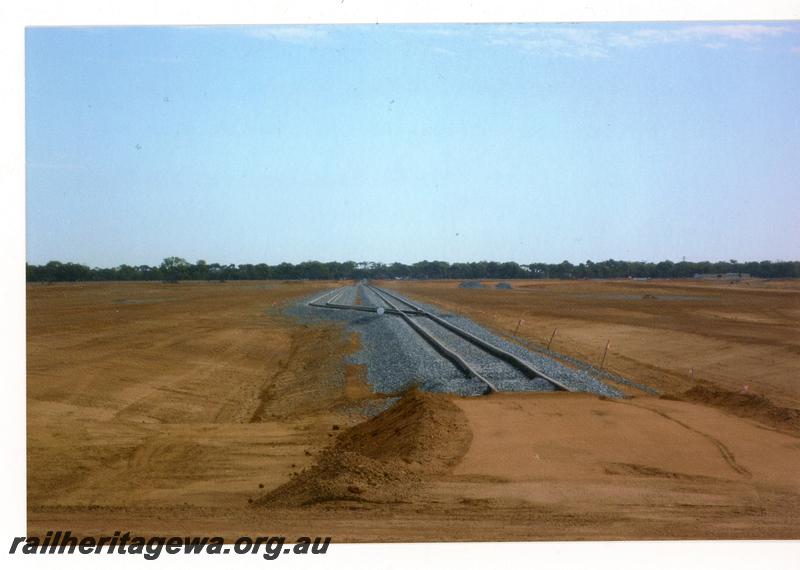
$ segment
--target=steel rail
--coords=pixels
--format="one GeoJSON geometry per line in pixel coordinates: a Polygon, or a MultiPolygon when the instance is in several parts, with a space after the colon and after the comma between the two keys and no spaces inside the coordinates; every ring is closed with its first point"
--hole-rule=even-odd
{"type": "Polygon", "coordinates": [[[308,302],[308,305],[314,305],[318,303],[320,299],[321,299],[327,295],[331,295],[335,294],[338,290],[339,289],[334,289],[331,291],[326,291],[317,297],[308,302]]]}
{"type": "Polygon", "coordinates": [[[332,304],[337,300],[342,297],[346,289],[347,288],[341,288],[340,290],[329,299],[326,302],[326,304],[332,304]]]}
{"type": "MultiPolygon", "coordinates": [[[[337,303],[333,303],[334,299],[340,298],[347,287],[337,289],[329,290],[316,297],[307,303],[307,305],[322,308],[328,308],[354,310],[377,313],[378,307],[362,305],[346,305],[337,303]],[[320,300],[329,295],[331,296],[323,304],[320,300]]],[[[394,309],[384,309],[385,312],[391,314],[397,314],[401,311],[410,314],[420,314],[420,312],[414,309],[402,309],[398,311],[394,309]]]]}
{"type": "Polygon", "coordinates": [[[494,345],[410,302],[395,295],[385,290],[372,285],[366,285],[377,294],[379,291],[419,311],[425,316],[469,341],[510,364],[522,372],[531,379],[539,377],[551,383],[558,389],[570,392],[574,390],[563,383],[552,378],[534,367],[525,361],[501,348],[494,345]]]}
{"type": "MultiPolygon", "coordinates": [[[[326,304],[309,302],[308,305],[313,307],[350,310],[377,313],[378,307],[359,305],[348,305],[325,303],[326,304]]],[[[402,312],[409,314],[422,314],[417,311],[411,310],[404,310],[384,309],[385,313],[390,314],[398,314],[402,312]]]]}
{"type": "Polygon", "coordinates": [[[367,286],[371,290],[392,309],[396,311],[411,328],[421,336],[435,349],[448,359],[468,377],[477,379],[485,383],[487,387],[486,393],[497,392],[497,388],[488,380],[473,368],[457,354],[448,348],[412,319],[404,312],[395,305],[377,289],[367,286]]]}
{"type": "MultiPolygon", "coordinates": [[[[414,305],[410,302],[400,297],[394,295],[383,289],[379,290],[384,293],[390,296],[395,300],[400,302],[409,307],[417,313],[424,313],[425,311],[419,307],[414,305]]],[[[364,285],[371,289],[380,289],[371,285],[370,285],[364,285]]]]}

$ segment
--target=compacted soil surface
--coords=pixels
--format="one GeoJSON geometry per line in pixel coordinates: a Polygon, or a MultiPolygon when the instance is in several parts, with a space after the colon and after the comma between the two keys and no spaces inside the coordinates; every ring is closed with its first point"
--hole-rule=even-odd
{"type": "Polygon", "coordinates": [[[625,400],[566,393],[505,393],[473,398],[426,393],[414,388],[398,394],[374,394],[362,365],[347,364],[347,357],[359,349],[359,339],[337,322],[302,323],[284,315],[284,307],[336,283],[124,283],[29,285],[28,290],[27,469],[29,534],[55,529],[98,535],[120,530],[143,534],[332,536],[334,542],[630,539],[800,538],[800,428],[797,410],[797,287],[770,284],[719,286],[672,283],[534,283],[527,289],[515,281],[511,290],[458,289],[458,282],[384,284],[405,294],[474,318],[509,338],[521,318],[516,340],[535,344],[559,325],[553,349],[567,356],[592,360],[612,337],[608,366],[615,372],[659,390],[661,397],[633,392],[625,400]],[[627,299],[642,285],[657,299],[627,299]],[[696,378],[687,381],[682,358],[695,367],[696,378]],[[718,297],[719,301],[685,301],[684,296],[718,297]]]}
{"type": "Polygon", "coordinates": [[[733,283],[684,279],[680,280],[616,280],[600,281],[510,280],[512,289],[495,289],[495,281],[483,281],[484,289],[461,288],[459,281],[384,281],[380,285],[465,316],[534,348],[545,347],[556,329],[550,349],[596,366],[600,366],[606,345],[610,341],[604,368],[665,392],[689,389],[697,382],[708,381],[732,391],[743,391],[764,395],[778,403],[800,408],[800,280],[745,280],[733,283]]]}

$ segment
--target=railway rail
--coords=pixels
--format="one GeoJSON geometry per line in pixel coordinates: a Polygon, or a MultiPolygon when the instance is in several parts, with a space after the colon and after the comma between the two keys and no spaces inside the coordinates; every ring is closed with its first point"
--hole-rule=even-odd
{"type": "Polygon", "coordinates": [[[486,354],[506,364],[528,379],[542,379],[551,385],[554,390],[573,391],[572,388],[539,370],[528,362],[491,343],[486,341],[398,295],[370,284],[360,285],[378,299],[384,306],[346,304],[339,302],[349,288],[345,287],[324,293],[308,303],[310,306],[331,309],[352,310],[376,313],[385,313],[398,316],[415,332],[445,358],[449,360],[466,378],[475,379],[483,383],[485,387],[484,393],[499,392],[496,381],[489,375],[478,368],[463,352],[453,348],[452,342],[443,341],[443,338],[459,338],[486,354]]]}

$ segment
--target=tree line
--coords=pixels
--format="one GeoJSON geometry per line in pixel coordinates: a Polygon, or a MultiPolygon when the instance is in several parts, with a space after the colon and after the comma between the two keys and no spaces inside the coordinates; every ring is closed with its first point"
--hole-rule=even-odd
{"type": "Polygon", "coordinates": [[[308,279],[314,280],[363,279],[515,279],[519,278],[536,279],[651,278],[685,278],[700,274],[746,273],[758,278],[800,278],[800,261],[759,261],[739,262],[735,260],[712,262],[669,261],[653,262],[610,260],[596,262],[588,261],[574,265],[568,261],[555,264],[481,261],[452,263],[441,261],[422,261],[409,265],[397,262],[389,264],[374,262],[328,262],[310,261],[294,264],[284,262],[278,265],[258,264],[233,264],[207,263],[204,259],[191,263],[180,257],[167,257],[159,266],[137,265],[122,265],[112,268],[89,267],[78,263],[51,261],[44,265],[25,264],[27,282],[131,281],[234,280],[285,280],[308,279]]]}

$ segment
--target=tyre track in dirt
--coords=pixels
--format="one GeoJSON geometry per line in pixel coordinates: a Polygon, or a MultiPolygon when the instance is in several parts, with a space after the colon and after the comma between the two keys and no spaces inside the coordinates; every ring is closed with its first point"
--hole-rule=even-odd
{"type": "Polygon", "coordinates": [[[687,424],[659,410],[627,401],[621,403],[649,411],[658,415],[678,425],[687,430],[697,434],[705,438],[709,441],[716,447],[723,459],[733,471],[746,478],[752,478],[752,473],[746,468],[738,463],[734,455],[727,446],[714,437],[687,424]]]}

